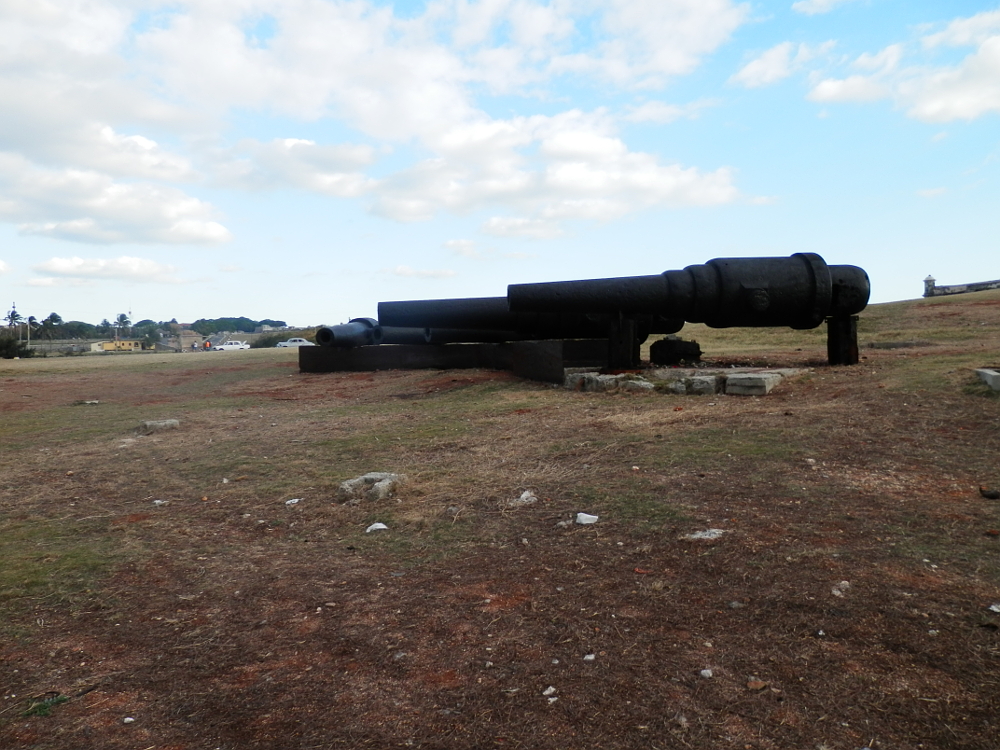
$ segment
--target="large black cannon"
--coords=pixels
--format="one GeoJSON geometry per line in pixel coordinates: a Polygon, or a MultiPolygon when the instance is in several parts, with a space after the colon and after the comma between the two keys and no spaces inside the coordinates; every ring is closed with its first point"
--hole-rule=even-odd
{"type": "MultiPolygon", "coordinates": [[[[853,364],[858,362],[857,314],[866,307],[871,287],[864,269],[847,265],[829,266],[817,253],[798,253],[789,257],[717,259],[656,275],[616,278],[509,285],[506,297],[379,302],[378,320],[363,318],[317,331],[317,342],[328,347],[347,349],[378,344],[441,344],[472,341],[485,346],[502,342],[563,341],[568,349],[590,359],[607,342],[600,359],[611,369],[627,369],[639,366],[639,346],[651,333],[668,334],[678,332],[686,322],[704,323],[712,327],[785,327],[809,329],[828,323],[828,357],[831,364],[853,364]],[[570,342],[585,340],[593,342],[584,348],[570,342]]],[[[402,361],[400,357],[413,357],[412,363],[453,362],[458,350],[435,347],[437,354],[407,352],[370,358],[374,362],[402,361]]],[[[528,357],[540,356],[535,348],[528,357]]],[[[490,349],[487,361],[497,353],[490,349]]]]}
{"type": "Polygon", "coordinates": [[[798,253],[786,258],[749,258],[715,259],[706,263],[656,275],[589,280],[509,285],[507,298],[511,312],[543,313],[553,311],[616,314],[626,322],[633,315],[650,315],[706,324],[711,327],[762,327],[787,326],[796,329],[811,329],[828,322],[828,353],[831,364],[853,364],[858,362],[856,315],[866,307],[870,293],[870,280],[862,268],[846,265],[829,266],[817,253],[798,253]]]}

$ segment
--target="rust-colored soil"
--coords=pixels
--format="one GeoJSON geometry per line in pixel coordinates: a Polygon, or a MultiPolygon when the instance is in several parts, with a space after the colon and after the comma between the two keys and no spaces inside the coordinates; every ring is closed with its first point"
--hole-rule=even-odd
{"type": "MultiPolygon", "coordinates": [[[[59,538],[102,540],[112,564],[80,590],[48,589],[5,600],[0,662],[0,748],[158,750],[364,748],[649,748],[846,750],[993,749],[1000,747],[1000,616],[988,608],[1000,602],[1000,504],[980,497],[978,485],[1000,486],[1000,402],[975,388],[968,368],[942,375],[947,384],[929,390],[898,385],[899,364],[923,356],[945,362],[951,350],[939,346],[869,352],[856,368],[816,368],[762,398],[572,393],[486,371],[300,375],[290,358],[229,352],[226,365],[192,354],[182,366],[0,372],[0,409],[16,425],[5,433],[0,524],[55,524],[59,538]],[[333,501],[337,483],[367,471],[399,471],[409,476],[397,498],[351,507],[333,501]],[[179,418],[181,428],[140,437],[131,431],[140,419],[179,418]],[[534,506],[505,507],[529,487],[540,497],[534,506]],[[594,525],[559,525],[580,511],[600,515],[594,525]],[[23,715],[47,698],[66,697],[45,715],[23,715]],[[713,528],[725,530],[718,540],[688,540],[685,535],[713,528]],[[378,519],[391,526],[388,532],[364,533],[378,519]]],[[[813,350],[776,362],[793,366],[817,359],[813,350]]]]}

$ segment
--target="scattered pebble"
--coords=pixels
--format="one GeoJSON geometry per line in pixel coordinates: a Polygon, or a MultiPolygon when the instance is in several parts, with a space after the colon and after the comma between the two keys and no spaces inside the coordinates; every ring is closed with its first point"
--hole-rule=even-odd
{"type": "Polygon", "coordinates": [[[169,504],[169,500],[158,499],[156,499],[152,501],[152,505],[159,507],[169,504]]]}
{"type": "Polygon", "coordinates": [[[533,504],[539,500],[532,490],[529,489],[524,491],[518,498],[506,501],[504,505],[509,508],[518,507],[533,504]]]}
{"type": "Polygon", "coordinates": [[[596,655],[592,653],[590,654],[584,655],[583,660],[588,662],[592,662],[596,660],[596,655]]]}
{"type": "Polygon", "coordinates": [[[843,597],[850,588],[850,583],[847,581],[842,581],[837,584],[831,589],[831,593],[835,596],[839,597],[843,597]]]}
{"type": "Polygon", "coordinates": [[[371,525],[366,529],[366,533],[370,533],[374,531],[381,530],[388,530],[389,527],[383,523],[377,522],[371,525]]]}
{"type": "Polygon", "coordinates": [[[714,540],[723,536],[726,532],[724,529],[711,528],[704,531],[695,532],[691,534],[685,535],[681,539],[694,540],[714,540]]]}
{"type": "Polygon", "coordinates": [[[713,671],[710,669],[704,669],[699,672],[699,675],[703,678],[708,679],[713,677],[713,671]]]}
{"type": "Polygon", "coordinates": [[[132,717],[126,717],[123,719],[123,723],[128,724],[134,723],[135,719],[132,717]]]}
{"type": "Polygon", "coordinates": [[[987,608],[990,612],[1000,613],[1000,603],[996,603],[987,608]]]}
{"type": "Polygon", "coordinates": [[[285,502],[286,506],[292,506],[298,504],[301,500],[301,498],[292,498],[294,499],[290,499],[285,502]]]}
{"type": "Polygon", "coordinates": [[[593,524],[597,522],[599,517],[597,515],[593,515],[581,512],[578,512],[576,516],[575,522],[582,525],[593,524]]]}
{"type": "Polygon", "coordinates": [[[556,688],[553,686],[548,686],[542,693],[543,696],[549,696],[553,695],[556,691],[556,688]]]}

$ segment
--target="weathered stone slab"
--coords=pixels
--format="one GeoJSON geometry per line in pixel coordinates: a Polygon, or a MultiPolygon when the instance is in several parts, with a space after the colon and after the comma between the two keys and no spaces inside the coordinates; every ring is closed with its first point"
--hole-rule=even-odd
{"type": "Polygon", "coordinates": [[[725,391],[726,395],[739,395],[760,396],[767,395],[782,378],[780,374],[773,372],[761,372],[757,373],[735,373],[728,376],[726,380],[725,391]]]}
{"type": "Polygon", "coordinates": [[[721,378],[714,375],[691,376],[688,383],[687,392],[694,395],[712,395],[721,392],[724,386],[724,382],[721,378]]]}
{"type": "Polygon", "coordinates": [[[179,420],[175,419],[166,419],[164,420],[157,420],[143,421],[137,430],[140,434],[147,435],[157,432],[179,428],[180,424],[179,420]]]}
{"type": "Polygon", "coordinates": [[[1000,371],[994,369],[982,368],[975,371],[979,378],[984,382],[992,389],[996,391],[1000,391],[1000,371]]]}

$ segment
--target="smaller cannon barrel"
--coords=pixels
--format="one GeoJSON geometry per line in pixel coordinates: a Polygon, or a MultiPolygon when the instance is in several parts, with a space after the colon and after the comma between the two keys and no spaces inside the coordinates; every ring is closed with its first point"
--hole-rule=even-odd
{"type": "Polygon", "coordinates": [[[319,345],[323,346],[344,348],[380,344],[383,339],[383,330],[378,321],[370,318],[355,318],[344,324],[319,328],[316,333],[316,340],[319,345]]]}
{"type": "Polygon", "coordinates": [[[828,317],[851,316],[863,310],[869,299],[870,281],[862,268],[844,265],[830,266],[816,253],[798,253],[786,258],[749,258],[715,259],[703,264],[655,275],[592,280],[509,285],[508,299],[511,312],[621,313],[628,315],[654,314],[665,318],[704,323],[717,328],[740,326],[752,327],[783,326],[799,329],[815,328],[828,317]]]}

